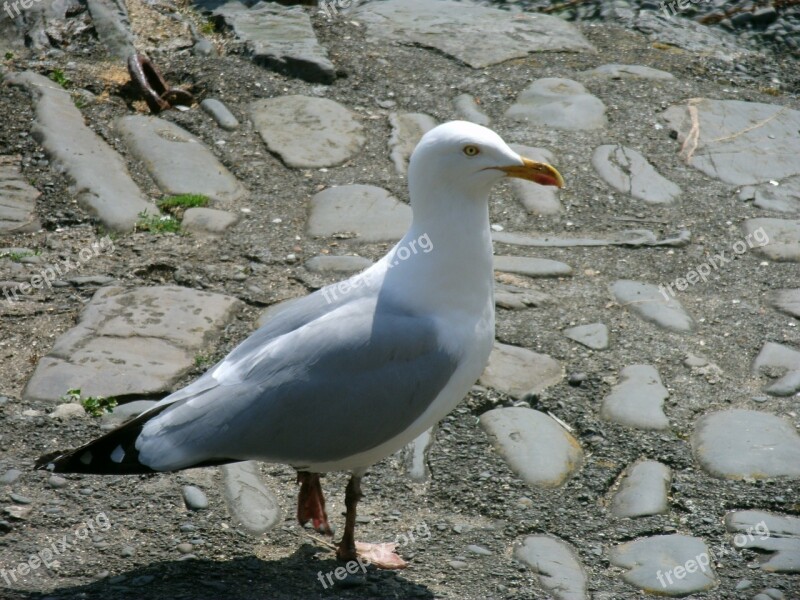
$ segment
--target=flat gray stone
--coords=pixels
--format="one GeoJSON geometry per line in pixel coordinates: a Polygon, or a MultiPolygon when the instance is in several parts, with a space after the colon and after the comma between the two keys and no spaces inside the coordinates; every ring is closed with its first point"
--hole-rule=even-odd
{"type": "Polygon", "coordinates": [[[156,117],[133,115],[120,118],[116,122],[116,129],[134,157],[141,162],[162,191],[168,195],[200,194],[221,202],[231,202],[244,197],[246,190],[201,140],[175,124],[156,117]]]}
{"type": "Polygon", "coordinates": [[[601,100],[589,93],[583,85],[573,80],[560,78],[543,78],[535,81],[518,96],[516,102],[504,114],[509,120],[550,128],[573,130],[590,130],[606,127],[605,106],[601,100]]]}
{"type": "Polygon", "coordinates": [[[454,106],[459,115],[465,120],[487,127],[491,124],[490,119],[480,107],[474,97],[469,94],[461,94],[454,99],[454,106]]]}
{"type": "Polygon", "coordinates": [[[479,380],[480,385],[497,389],[520,400],[528,394],[537,394],[561,381],[564,375],[562,366],[554,359],[547,355],[539,354],[528,349],[495,342],[486,367],[479,380]]]}
{"type": "Polygon", "coordinates": [[[593,166],[602,179],[609,185],[615,189],[651,204],[671,204],[681,195],[680,187],[660,175],[647,160],[644,156],[635,150],[616,144],[599,146],[594,152],[592,159],[593,166]]]}
{"type": "MultiPolygon", "coordinates": [[[[792,396],[796,393],[800,392],[800,369],[789,372],[765,389],[765,392],[773,396],[784,397],[792,396]]],[[[798,363],[798,367],[800,367],[800,363],[798,363]]]]}
{"type": "Polygon", "coordinates": [[[729,63],[740,60],[751,54],[734,36],[717,27],[712,28],[689,19],[675,18],[669,18],[660,11],[648,10],[640,10],[633,23],[635,28],[648,35],[650,41],[677,47],[706,57],[710,56],[719,60],[729,63]]]}
{"type": "Polygon", "coordinates": [[[337,166],[353,158],[361,149],[365,140],[362,126],[353,113],[343,106],[329,99],[292,95],[259,100],[250,105],[251,119],[271,152],[278,154],[287,166],[299,168],[313,168],[337,166]]]}
{"type": "Polygon", "coordinates": [[[435,437],[436,425],[421,434],[406,446],[403,450],[403,461],[405,469],[410,479],[418,483],[426,482],[430,477],[431,473],[428,464],[428,456],[432,448],[435,437]]]}
{"type": "Polygon", "coordinates": [[[80,389],[83,396],[124,396],[154,394],[168,392],[194,365],[197,354],[207,349],[209,344],[234,316],[241,303],[233,297],[174,286],[137,287],[129,290],[113,286],[99,289],[83,312],[77,325],[58,338],[49,353],[40,360],[22,395],[28,401],[41,400],[56,401],[70,389],[80,389]]]}
{"type": "Polygon", "coordinates": [[[758,551],[758,561],[762,570],[769,572],[792,573],[800,573],[800,517],[750,510],[730,511],[725,517],[725,524],[727,531],[734,534],[732,544],[738,548],[748,548],[758,551]]]}
{"type": "Polygon", "coordinates": [[[645,321],[653,323],[661,328],[680,333],[692,332],[695,325],[692,319],[686,312],[679,301],[667,292],[665,296],[656,285],[630,280],[620,280],[611,285],[611,290],[617,302],[631,311],[645,321]]]}
{"type": "Polygon", "coordinates": [[[796,159],[800,151],[800,141],[796,133],[800,128],[800,111],[792,110],[785,106],[730,100],[692,99],[685,105],[674,105],[665,111],[664,116],[671,128],[678,133],[678,139],[684,146],[683,157],[690,156],[689,164],[712,177],[734,185],[752,185],[775,180],[779,181],[800,174],[800,162],[796,159]]]}
{"type": "Polygon", "coordinates": [[[670,73],[665,71],[645,66],[637,65],[613,64],[606,64],[583,72],[584,76],[599,77],[614,79],[625,79],[630,78],[660,80],[673,80],[674,76],[670,73]]]}
{"type": "Polygon", "coordinates": [[[249,8],[243,3],[233,0],[216,6],[211,14],[223,18],[238,39],[245,43],[248,51],[255,63],[280,73],[299,78],[309,82],[331,84],[336,78],[336,71],[324,47],[319,44],[311,24],[310,16],[299,6],[291,7],[282,6],[273,2],[259,2],[249,8]]]}
{"type": "Polygon", "coordinates": [[[671,484],[671,471],[669,467],[661,463],[647,460],[637,463],[630,469],[613,498],[610,508],[613,515],[620,518],[634,518],[662,514],[668,512],[668,495],[671,484]]]}
{"type": "Polygon", "coordinates": [[[800,436],[791,423],[773,414],[749,410],[733,409],[708,414],[698,419],[691,439],[694,455],[704,470],[716,477],[731,479],[766,479],[778,477],[800,479],[800,436]]]}
{"type": "Polygon", "coordinates": [[[551,302],[551,298],[546,294],[542,292],[509,284],[495,283],[495,303],[497,307],[503,308],[509,310],[522,310],[528,308],[542,306],[551,302]]]}
{"type": "Polygon", "coordinates": [[[313,196],[311,200],[311,211],[308,223],[308,231],[310,235],[323,237],[343,233],[355,234],[360,242],[373,242],[396,241],[404,236],[411,224],[411,208],[395,198],[387,191],[378,187],[366,185],[349,185],[329,188],[313,196]]]}
{"type": "Polygon", "coordinates": [[[493,266],[494,270],[499,271],[529,276],[530,277],[563,277],[572,275],[572,268],[567,264],[554,260],[528,257],[508,256],[494,256],[494,262],[493,266]]]}
{"type": "Polygon", "coordinates": [[[557,538],[545,535],[536,535],[526,537],[521,544],[514,546],[514,558],[530,567],[532,571],[538,575],[540,584],[556,600],[588,600],[586,574],[573,548],[566,542],[557,538]]]}
{"type": "Polygon", "coordinates": [[[745,235],[752,235],[754,240],[753,251],[777,262],[800,262],[800,220],[790,220],[770,218],[747,219],[742,225],[742,229],[745,235]],[[760,235],[763,240],[765,235],[769,241],[761,246],[754,241],[760,239],[755,236],[760,235]],[[755,233],[760,230],[764,230],[759,234],[755,233]]]}
{"type": "Polygon", "coordinates": [[[669,396],[668,390],[664,386],[657,370],[649,365],[632,365],[622,369],[620,373],[620,381],[603,401],[601,409],[601,417],[607,420],[627,426],[647,430],[665,430],[669,428],[669,422],[663,411],[664,402],[669,396]]]}
{"type": "Polygon", "coordinates": [[[753,200],[756,207],[777,212],[796,214],[800,213],[800,176],[793,176],[780,181],[773,181],[752,186],[746,186],[741,189],[739,196],[739,200],[753,200]]]}
{"type": "Polygon", "coordinates": [[[424,113],[392,113],[389,118],[392,130],[389,142],[390,156],[399,175],[405,175],[408,167],[408,162],[412,153],[422,136],[437,125],[434,118],[424,113]]]}
{"type": "Polygon", "coordinates": [[[223,129],[230,131],[237,130],[240,126],[239,122],[236,118],[230,111],[224,103],[214,98],[206,98],[200,104],[201,108],[214,119],[217,124],[223,129]]]}
{"type": "Polygon", "coordinates": [[[496,232],[492,234],[493,241],[506,244],[530,247],[591,247],[608,246],[641,247],[657,246],[678,247],[688,246],[691,241],[691,233],[687,230],[680,230],[678,234],[672,237],[659,240],[651,230],[624,230],[605,238],[595,238],[551,236],[537,237],[511,232],[496,232]]]}
{"type": "Polygon", "coordinates": [[[182,488],[182,493],[186,506],[191,510],[203,510],[209,507],[208,500],[204,492],[196,486],[187,485],[182,488]]]}
{"type": "Polygon", "coordinates": [[[593,47],[573,25],[559,18],[535,13],[513,13],[480,5],[471,1],[440,0],[434,3],[427,0],[388,0],[363,3],[350,13],[354,19],[365,24],[370,34],[385,40],[406,42],[434,48],[474,68],[482,68],[535,52],[554,51],[592,51],[593,47]]]}
{"type": "Polygon", "coordinates": [[[788,346],[779,344],[772,342],[766,342],[754,361],[752,368],[754,374],[757,374],[766,369],[774,369],[790,371],[797,369],[800,364],[800,351],[794,349],[788,346]]]}
{"type": "Polygon", "coordinates": [[[51,167],[66,174],[72,185],[72,192],[80,204],[97,217],[108,228],[115,231],[131,231],[138,221],[142,212],[155,215],[160,214],[158,210],[141,192],[128,173],[127,166],[121,156],[84,123],[83,116],[75,106],[70,95],[54,82],[43,76],[29,71],[9,74],[4,80],[26,88],[34,99],[36,118],[32,127],[33,136],[43,147],[51,162],[51,167]]]}
{"type": "Polygon", "coordinates": [[[712,589],[718,583],[712,565],[698,565],[698,557],[705,556],[701,561],[712,563],[709,549],[702,539],[678,534],[647,537],[621,544],[610,550],[610,564],[626,570],[621,577],[633,587],[651,594],[674,597],[679,597],[712,589]]]}
{"type": "Polygon", "coordinates": [[[224,496],[230,512],[236,522],[244,529],[254,535],[261,535],[282,522],[282,513],[279,501],[265,483],[261,474],[258,463],[251,461],[247,461],[220,466],[223,477],[224,496]]]}
{"type": "Polygon", "coordinates": [[[131,54],[135,53],[134,40],[126,4],[124,0],[87,0],[86,4],[92,17],[92,24],[100,40],[106,47],[111,55],[126,62],[131,54]]]}
{"type": "Polygon", "coordinates": [[[608,348],[609,341],[608,328],[604,323],[594,323],[565,329],[563,332],[565,336],[583,345],[596,350],[602,350],[608,348]]]}
{"type": "Polygon", "coordinates": [[[556,421],[544,413],[523,407],[493,409],[482,414],[480,418],[480,424],[489,437],[494,447],[516,474],[528,484],[534,487],[553,488],[563,485],[580,467],[583,461],[583,453],[580,443],[556,421]]]}
{"type": "Polygon", "coordinates": [[[778,290],[772,293],[770,300],[770,304],[777,309],[789,315],[800,318],[800,288],[792,289],[778,290]]]}
{"type": "Polygon", "coordinates": [[[187,231],[200,235],[217,236],[222,234],[238,222],[239,218],[238,214],[226,211],[202,207],[193,207],[185,211],[182,221],[182,227],[187,231]]]}
{"type": "MultiPolygon", "coordinates": [[[[551,186],[545,186],[529,181],[515,178],[510,181],[513,192],[516,197],[530,214],[547,215],[555,215],[561,213],[563,209],[558,196],[558,188],[551,186]]],[[[555,159],[552,153],[545,149],[516,144],[512,144],[511,148],[523,157],[540,162],[554,164],[555,159]]]]}
{"type": "Polygon", "coordinates": [[[19,169],[20,156],[0,156],[0,235],[12,233],[27,233],[40,230],[41,226],[35,212],[36,201],[41,194],[37,189],[30,185],[19,169]]]}
{"type": "Polygon", "coordinates": [[[17,469],[8,469],[0,478],[0,485],[11,485],[15,483],[22,475],[21,471],[17,469]]]}
{"type": "Polygon", "coordinates": [[[766,371],[770,377],[780,377],[764,390],[769,394],[775,396],[791,396],[800,390],[800,352],[790,347],[768,341],[764,346],[755,360],[752,368],[754,375],[766,371]]]}
{"type": "Polygon", "coordinates": [[[306,268],[313,272],[324,273],[355,273],[371,266],[374,263],[366,257],[344,255],[346,256],[317,255],[311,258],[305,264],[306,268]]]}

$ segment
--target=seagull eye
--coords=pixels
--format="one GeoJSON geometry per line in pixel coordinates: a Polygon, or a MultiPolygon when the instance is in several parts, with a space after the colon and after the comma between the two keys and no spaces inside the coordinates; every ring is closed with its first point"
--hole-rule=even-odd
{"type": "Polygon", "coordinates": [[[468,145],[464,147],[463,151],[467,156],[472,157],[477,155],[480,153],[480,149],[477,146],[473,145],[468,145]]]}

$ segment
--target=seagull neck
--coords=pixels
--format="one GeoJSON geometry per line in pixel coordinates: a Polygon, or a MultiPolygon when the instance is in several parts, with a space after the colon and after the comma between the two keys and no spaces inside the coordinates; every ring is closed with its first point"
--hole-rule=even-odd
{"type": "Polygon", "coordinates": [[[414,215],[411,228],[390,254],[393,266],[390,275],[401,272],[417,285],[409,293],[409,301],[441,306],[449,310],[461,310],[474,315],[483,314],[492,304],[493,281],[492,260],[492,246],[489,223],[488,202],[476,194],[475,198],[440,195],[435,198],[411,198],[414,215]]]}

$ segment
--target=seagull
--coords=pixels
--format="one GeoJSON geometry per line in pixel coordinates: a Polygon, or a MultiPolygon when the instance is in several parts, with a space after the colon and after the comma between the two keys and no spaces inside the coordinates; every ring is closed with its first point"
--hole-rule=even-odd
{"type": "Polygon", "coordinates": [[[453,121],[435,127],[423,136],[409,159],[408,186],[413,217],[409,232],[381,259],[360,274],[278,307],[269,320],[193,383],[169,395],[136,418],[74,450],[49,453],[38,460],[37,468],[61,472],[93,474],[129,474],[163,472],[249,460],[288,464],[297,471],[299,485],[297,519],[302,526],[310,521],[316,530],[331,536],[319,474],[348,470],[351,475],[345,491],[345,527],[335,552],[341,561],[358,557],[354,532],[362,478],[369,467],[402,448],[447,415],[463,399],[484,369],[494,342],[493,256],[488,207],[490,188],[505,177],[519,178],[550,186],[564,187],[563,178],[553,166],[519,156],[492,130],[466,121],[453,121]]]}

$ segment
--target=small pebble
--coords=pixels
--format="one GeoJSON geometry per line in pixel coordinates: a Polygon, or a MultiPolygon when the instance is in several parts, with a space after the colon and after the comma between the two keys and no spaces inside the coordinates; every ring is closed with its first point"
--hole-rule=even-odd
{"type": "Polygon", "coordinates": [[[182,543],[177,546],[178,553],[179,552],[182,554],[188,554],[192,552],[194,548],[192,544],[188,543],[182,543]]]}
{"type": "Polygon", "coordinates": [[[51,475],[47,481],[47,483],[51,488],[58,489],[65,487],[68,483],[66,479],[57,475],[51,475]]]}
{"type": "Polygon", "coordinates": [[[0,479],[0,484],[5,485],[9,485],[14,483],[22,474],[22,472],[16,469],[9,469],[0,479]]]}
{"type": "Polygon", "coordinates": [[[13,493],[11,493],[10,496],[11,500],[16,503],[25,505],[27,504],[31,504],[32,500],[28,497],[13,493]]]}
{"type": "Polygon", "coordinates": [[[467,567],[468,563],[458,560],[452,560],[447,563],[452,567],[458,569],[462,569],[467,567]]]}
{"type": "Polygon", "coordinates": [[[124,546],[120,551],[120,556],[123,557],[131,557],[135,555],[135,549],[131,546],[124,546]]]}
{"type": "Polygon", "coordinates": [[[204,492],[195,486],[188,485],[183,487],[183,497],[187,507],[192,510],[202,510],[208,508],[208,500],[204,492]]]}
{"type": "Polygon", "coordinates": [[[475,554],[486,556],[493,554],[490,550],[478,545],[467,545],[467,550],[475,554]]]}

